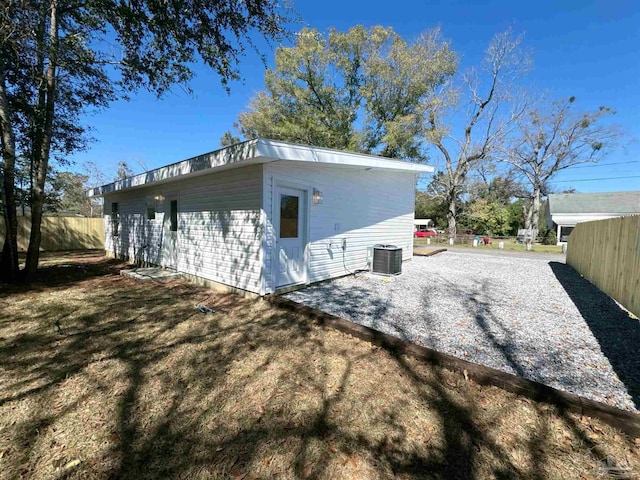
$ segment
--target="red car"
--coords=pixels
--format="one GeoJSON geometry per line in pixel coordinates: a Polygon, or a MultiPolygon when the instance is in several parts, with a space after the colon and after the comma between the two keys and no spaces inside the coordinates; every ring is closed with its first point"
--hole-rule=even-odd
{"type": "Polygon", "coordinates": [[[435,237],[437,233],[435,229],[425,229],[423,230],[416,230],[414,233],[414,237],[417,238],[422,238],[435,237]]]}

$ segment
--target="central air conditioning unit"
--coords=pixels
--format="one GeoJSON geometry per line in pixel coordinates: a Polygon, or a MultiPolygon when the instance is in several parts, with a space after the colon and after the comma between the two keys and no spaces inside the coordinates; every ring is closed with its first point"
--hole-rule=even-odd
{"type": "Polygon", "coordinates": [[[385,275],[389,276],[402,274],[402,248],[392,245],[378,244],[368,248],[368,262],[370,271],[375,274],[385,275]]]}

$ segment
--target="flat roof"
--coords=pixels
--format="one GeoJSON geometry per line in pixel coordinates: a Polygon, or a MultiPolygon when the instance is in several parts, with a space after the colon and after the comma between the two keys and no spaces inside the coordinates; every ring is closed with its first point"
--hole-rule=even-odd
{"type": "Polygon", "coordinates": [[[90,197],[98,197],[109,193],[179,180],[212,172],[258,164],[286,161],[298,165],[323,164],[347,168],[380,169],[409,172],[416,174],[431,173],[435,170],[432,166],[403,161],[380,156],[324,148],[267,139],[258,138],[230,146],[158,168],[111,183],[87,190],[86,195],[90,197]]]}

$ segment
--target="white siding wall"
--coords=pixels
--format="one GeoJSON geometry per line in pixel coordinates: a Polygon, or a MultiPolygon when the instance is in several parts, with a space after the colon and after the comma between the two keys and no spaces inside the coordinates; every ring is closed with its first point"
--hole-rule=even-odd
{"type": "Polygon", "coordinates": [[[264,235],[261,220],[263,214],[261,209],[262,191],[262,165],[257,165],[212,174],[142,189],[105,196],[105,247],[119,256],[126,256],[132,259],[140,257],[142,250],[144,259],[156,264],[171,266],[167,250],[169,230],[169,202],[172,197],[178,199],[177,270],[257,293],[263,293],[263,266],[262,243],[264,235]],[[165,197],[164,203],[156,214],[156,220],[146,220],[146,209],[147,199],[159,194],[165,197]],[[112,237],[110,216],[111,203],[117,201],[119,205],[120,217],[120,237],[112,237]]]}
{"type": "Polygon", "coordinates": [[[116,200],[114,196],[106,196],[103,200],[103,212],[104,224],[105,238],[104,242],[106,251],[116,256],[115,247],[116,243],[114,241],[111,222],[110,214],[111,202],[116,200]]]}
{"type": "Polygon", "coordinates": [[[146,253],[142,247],[147,244],[146,230],[154,228],[150,221],[146,221],[146,196],[142,192],[134,196],[129,193],[105,197],[104,207],[105,229],[105,250],[112,252],[114,256],[135,259],[146,253]],[[113,237],[111,217],[111,204],[117,201],[119,210],[119,237],[113,237]]]}
{"type": "Polygon", "coordinates": [[[320,190],[324,195],[323,204],[310,206],[309,243],[307,248],[308,262],[308,279],[310,283],[344,275],[357,269],[366,268],[367,247],[380,243],[393,244],[403,248],[403,260],[412,257],[414,217],[415,176],[412,172],[407,173],[372,169],[372,170],[342,168],[325,165],[298,167],[287,165],[269,164],[264,167],[264,209],[267,220],[264,237],[266,293],[272,292],[275,288],[276,254],[276,236],[273,227],[274,215],[278,213],[272,211],[273,191],[278,183],[290,184],[308,187],[310,195],[313,188],[320,190]],[[347,238],[347,249],[343,252],[340,241],[347,238]]]}
{"type": "Polygon", "coordinates": [[[324,198],[322,205],[311,205],[308,229],[308,281],[312,283],[343,275],[366,267],[367,248],[378,243],[394,244],[403,248],[403,259],[410,259],[412,254],[415,180],[414,174],[374,169],[370,171],[325,165],[299,166],[269,164],[240,168],[136,190],[106,195],[104,204],[106,248],[117,255],[171,267],[167,250],[169,230],[169,201],[172,197],[178,200],[177,258],[173,260],[178,270],[256,293],[271,293],[275,288],[276,237],[273,228],[272,198],[275,184],[284,184],[308,188],[310,196],[314,187],[323,192],[324,198]],[[112,202],[118,202],[120,214],[120,237],[112,237],[110,213],[112,202]],[[147,201],[157,195],[164,195],[165,201],[157,205],[155,220],[146,220],[147,201]],[[347,250],[343,252],[340,241],[347,238],[347,250]]]}

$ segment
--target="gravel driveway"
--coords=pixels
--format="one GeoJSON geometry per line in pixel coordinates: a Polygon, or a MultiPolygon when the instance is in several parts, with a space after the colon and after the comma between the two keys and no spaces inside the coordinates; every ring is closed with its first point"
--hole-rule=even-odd
{"type": "Polygon", "coordinates": [[[484,256],[458,252],[447,252],[431,257],[414,257],[411,262],[404,263],[402,276],[384,277],[367,273],[343,278],[290,293],[285,297],[402,338],[473,362],[482,364],[625,409],[638,411],[640,404],[640,363],[637,352],[640,341],[640,323],[566,265],[545,259],[484,256]]]}

